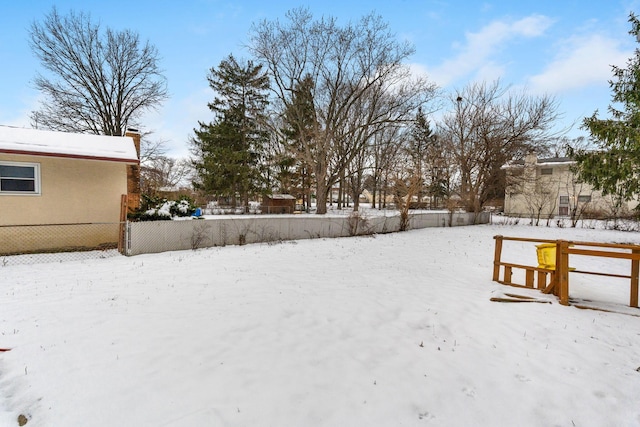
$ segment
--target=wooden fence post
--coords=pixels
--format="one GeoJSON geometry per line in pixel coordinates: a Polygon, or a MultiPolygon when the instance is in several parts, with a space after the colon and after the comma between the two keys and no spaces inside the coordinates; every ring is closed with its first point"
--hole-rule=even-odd
{"type": "Polygon", "coordinates": [[[569,246],[569,242],[562,240],[558,240],[556,248],[556,266],[555,275],[558,281],[557,290],[560,304],[565,305],[569,305],[569,281],[568,277],[569,269],[569,256],[568,252],[569,246]]]}
{"type": "MultiPolygon", "coordinates": [[[[638,307],[639,287],[640,265],[640,260],[636,259],[632,259],[631,264],[630,302],[630,307],[638,307]]],[[[636,249],[632,249],[632,253],[635,255],[640,254],[640,250],[636,249]]]]}
{"type": "Polygon", "coordinates": [[[494,264],[493,271],[493,281],[499,282],[500,265],[503,237],[504,236],[498,235],[494,236],[495,242],[494,264]]]}
{"type": "Polygon", "coordinates": [[[125,250],[126,246],[125,237],[126,233],[125,232],[128,208],[128,196],[124,193],[121,197],[121,205],[119,223],[119,229],[118,250],[120,254],[125,254],[125,250]]]}

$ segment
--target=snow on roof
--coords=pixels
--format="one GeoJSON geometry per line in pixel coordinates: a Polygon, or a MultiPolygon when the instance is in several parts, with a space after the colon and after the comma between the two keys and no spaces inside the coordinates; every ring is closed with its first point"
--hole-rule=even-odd
{"type": "Polygon", "coordinates": [[[20,154],[59,157],[65,157],[137,163],[138,158],[133,138],[100,135],[82,134],[12,127],[0,125],[0,153],[20,154]]]}
{"type": "Polygon", "coordinates": [[[293,195],[285,194],[273,194],[271,195],[267,195],[267,197],[272,199],[275,200],[295,200],[295,198],[293,195]]]}
{"type": "MultiPolygon", "coordinates": [[[[537,159],[535,166],[548,166],[567,165],[576,163],[576,161],[569,157],[554,157],[552,158],[545,158],[537,159]]],[[[524,159],[519,159],[506,164],[501,167],[503,169],[516,168],[520,168],[524,167],[526,163],[524,159]]]]}
{"type": "Polygon", "coordinates": [[[540,159],[537,164],[539,166],[560,165],[572,164],[576,163],[576,161],[572,159],[568,158],[555,158],[551,159],[540,159]]]}

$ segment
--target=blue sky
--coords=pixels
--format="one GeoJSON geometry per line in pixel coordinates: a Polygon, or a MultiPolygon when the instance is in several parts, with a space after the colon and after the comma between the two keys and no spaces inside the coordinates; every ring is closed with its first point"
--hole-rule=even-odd
{"type": "MultiPolygon", "coordinates": [[[[62,14],[70,10],[89,12],[93,20],[115,29],[133,29],[158,48],[171,97],[159,110],[146,116],[142,128],[154,132],[154,138],[165,140],[170,155],[179,157],[188,155],[188,139],[199,120],[208,121],[212,118],[206,105],[214,96],[205,79],[209,69],[231,53],[241,59],[249,56],[243,46],[247,43],[251,25],[263,19],[283,19],[288,10],[305,5],[317,17],[330,15],[345,23],[373,11],[382,16],[399,39],[412,41],[417,51],[409,61],[415,71],[424,73],[445,91],[462,88],[471,82],[501,80],[503,84],[525,89],[530,95],[549,94],[557,98],[564,117],[562,124],[567,126],[598,110],[604,115],[610,99],[608,81],[611,77],[611,64],[623,67],[637,45],[629,34],[628,14],[631,10],[640,13],[640,0],[614,0],[464,1],[425,0],[365,1],[254,1],[198,0],[184,1],[114,0],[108,1],[52,0],[0,1],[0,124],[29,127],[29,112],[37,108],[38,94],[31,83],[39,66],[28,45],[28,29],[34,20],[41,21],[54,4],[62,14]]],[[[568,136],[587,135],[575,128],[568,136]]]]}

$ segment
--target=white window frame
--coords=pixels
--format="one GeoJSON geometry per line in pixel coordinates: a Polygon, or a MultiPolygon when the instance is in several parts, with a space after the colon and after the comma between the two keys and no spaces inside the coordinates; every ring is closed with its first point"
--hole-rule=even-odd
{"type": "Polygon", "coordinates": [[[34,191],[3,191],[0,187],[0,196],[7,195],[12,195],[37,196],[41,195],[41,186],[40,167],[40,163],[22,162],[18,162],[6,161],[0,160],[0,166],[9,166],[28,167],[32,167],[34,170],[34,191]]]}

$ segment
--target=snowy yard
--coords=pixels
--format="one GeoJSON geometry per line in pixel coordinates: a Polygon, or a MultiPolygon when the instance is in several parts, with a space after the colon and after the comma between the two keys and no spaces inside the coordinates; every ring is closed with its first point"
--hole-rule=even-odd
{"type": "MultiPolygon", "coordinates": [[[[0,426],[17,426],[21,413],[28,418],[27,426],[430,426],[638,426],[640,417],[640,310],[627,307],[630,289],[626,280],[580,275],[571,276],[571,297],[593,300],[622,314],[560,306],[554,297],[535,291],[502,286],[491,281],[494,235],[640,244],[640,234],[598,230],[496,225],[470,227],[434,228],[370,237],[310,240],[68,262],[0,267],[0,348],[12,348],[0,354],[0,426]],[[490,298],[508,293],[533,296],[553,304],[490,302],[490,298]]],[[[503,259],[524,264],[536,264],[535,249],[532,243],[505,243],[503,259]]],[[[591,268],[628,275],[628,261],[571,259],[572,263],[588,262],[591,268]]]]}

